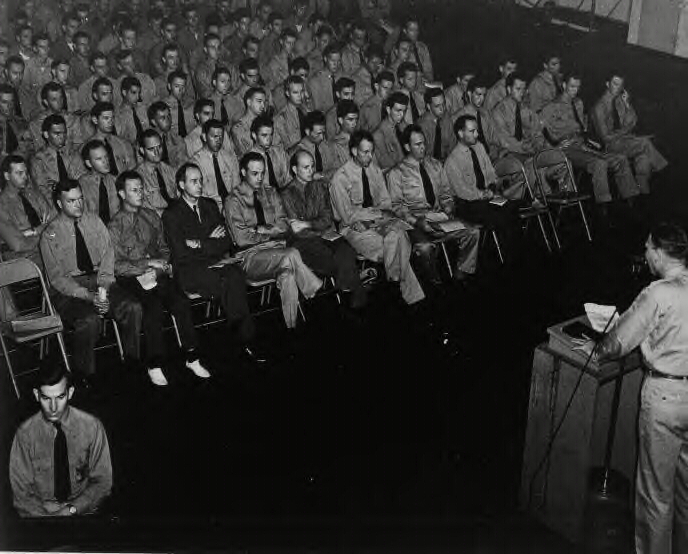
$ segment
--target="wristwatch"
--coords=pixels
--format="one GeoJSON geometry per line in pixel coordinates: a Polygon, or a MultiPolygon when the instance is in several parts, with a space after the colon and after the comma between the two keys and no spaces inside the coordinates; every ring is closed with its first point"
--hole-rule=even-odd
{"type": "Polygon", "coordinates": [[[77,510],[75,506],[71,504],[68,504],[67,506],[70,515],[75,515],[77,514],[77,510]]]}

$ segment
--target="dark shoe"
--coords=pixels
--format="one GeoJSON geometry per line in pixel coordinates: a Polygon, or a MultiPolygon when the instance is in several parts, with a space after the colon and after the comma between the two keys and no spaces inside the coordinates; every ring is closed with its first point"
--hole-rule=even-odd
{"type": "Polygon", "coordinates": [[[242,359],[252,365],[262,365],[268,362],[268,358],[263,351],[256,347],[256,345],[249,346],[243,346],[240,351],[240,355],[242,359]]]}

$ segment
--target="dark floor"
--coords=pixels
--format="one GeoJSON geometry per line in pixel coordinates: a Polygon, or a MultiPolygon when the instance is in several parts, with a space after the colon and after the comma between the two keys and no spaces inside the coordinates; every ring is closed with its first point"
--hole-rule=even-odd
{"type": "MultiPolygon", "coordinates": [[[[564,253],[548,256],[535,233],[514,265],[499,267],[489,249],[484,252],[479,280],[469,292],[448,288],[444,295],[433,299],[434,312],[429,322],[408,313],[391,288],[381,285],[374,290],[366,324],[361,328],[341,319],[332,295],[307,303],[308,322],[292,335],[285,330],[278,311],[259,317],[261,334],[276,360],[261,372],[248,369],[223,356],[223,326],[211,327],[201,335],[214,377],[205,383],[180,368],[171,371],[168,389],[154,389],[144,377],[116,366],[113,349],[102,350],[99,362],[105,382],[100,395],[85,397],[78,392],[73,403],[101,417],[108,431],[115,470],[115,490],[105,520],[22,525],[13,518],[5,471],[0,480],[0,548],[24,549],[129,550],[341,551],[572,552],[576,549],[517,511],[517,501],[533,347],[545,339],[547,326],[580,313],[584,300],[626,306],[645,282],[631,273],[631,254],[641,252],[645,229],[637,220],[620,215],[616,229],[596,228],[594,244],[585,243],[577,226],[566,231],[564,253]]],[[[473,0],[433,4],[438,17],[422,9],[438,70],[445,83],[460,68],[480,62],[495,66],[502,51],[515,51],[527,73],[534,73],[550,47],[562,53],[565,65],[578,64],[590,85],[584,96],[588,102],[596,95],[608,68],[623,66],[645,127],[658,134],[657,142],[673,164],[657,182],[654,216],[683,212],[683,184],[672,177],[683,173],[680,139],[686,108],[680,101],[680,85],[687,80],[684,62],[623,45],[623,32],[609,24],[593,36],[534,26],[530,12],[479,9],[473,0]]],[[[7,378],[0,378],[0,453],[6,458],[16,424],[37,407],[28,399],[16,404],[7,378]]]]}

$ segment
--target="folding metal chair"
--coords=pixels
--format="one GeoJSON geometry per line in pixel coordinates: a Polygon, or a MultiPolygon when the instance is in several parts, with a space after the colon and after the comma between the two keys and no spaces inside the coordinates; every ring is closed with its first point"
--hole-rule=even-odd
{"type": "MultiPolygon", "coordinates": [[[[522,179],[524,184],[523,194],[521,200],[528,196],[532,201],[545,196],[538,182],[536,185],[540,194],[536,195],[530,182],[523,162],[515,156],[509,155],[499,160],[494,164],[495,170],[500,180],[513,182],[516,179],[522,179]]],[[[550,244],[543,221],[543,217],[547,216],[558,244],[557,231],[550,210],[544,201],[540,200],[542,206],[530,206],[519,209],[519,219],[525,222],[524,228],[527,232],[529,221],[533,218],[537,218],[543,239],[547,248],[548,252],[552,252],[550,244]]]]}
{"type": "MultiPolygon", "coordinates": [[[[557,211],[554,226],[558,229],[562,213],[565,209],[578,207],[586,234],[589,241],[592,242],[592,238],[582,202],[591,199],[591,194],[581,194],[578,190],[573,170],[569,161],[564,152],[560,148],[544,149],[537,153],[534,158],[535,171],[541,191],[544,190],[543,179],[543,175],[546,170],[559,166],[564,168],[568,176],[568,180],[571,184],[572,192],[562,195],[551,195],[547,196],[543,195],[542,202],[547,206],[554,205],[557,211]]],[[[561,245],[559,240],[558,233],[554,235],[557,242],[557,247],[561,250],[561,245]]]]}
{"type": "Polygon", "coordinates": [[[11,361],[6,339],[17,344],[23,344],[38,341],[42,342],[51,336],[56,335],[61,354],[67,370],[71,372],[64,342],[62,321],[52,306],[44,277],[36,264],[26,258],[19,258],[4,262],[0,262],[0,289],[15,284],[20,284],[35,280],[39,281],[42,298],[40,306],[10,315],[0,323],[0,344],[17,397],[21,397],[16,378],[35,370],[29,370],[19,374],[15,374],[11,361]],[[35,329],[16,331],[13,322],[25,322],[28,326],[32,322],[37,325],[35,329]],[[45,323],[50,326],[44,327],[38,324],[40,318],[46,318],[45,323]]]}

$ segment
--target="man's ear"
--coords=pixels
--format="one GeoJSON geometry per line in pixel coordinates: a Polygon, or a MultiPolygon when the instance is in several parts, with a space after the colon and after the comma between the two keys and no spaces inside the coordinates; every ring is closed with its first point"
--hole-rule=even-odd
{"type": "Polygon", "coordinates": [[[68,390],[68,400],[71,400],[73,396],[75,389],[73,385],[70,385],[69,389],[68,390]]]}
{"type": "Polygon", "coordinates": [[[36,400],[36,401],[40,402],[40,394],[38,389],[34,388],[33,391],[34,396],[36,400]]]}

